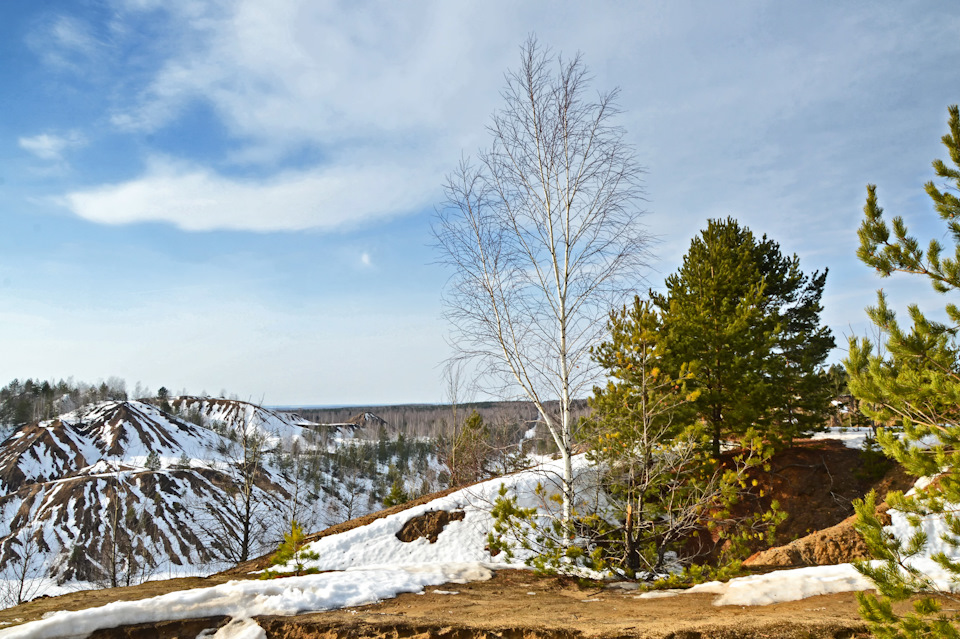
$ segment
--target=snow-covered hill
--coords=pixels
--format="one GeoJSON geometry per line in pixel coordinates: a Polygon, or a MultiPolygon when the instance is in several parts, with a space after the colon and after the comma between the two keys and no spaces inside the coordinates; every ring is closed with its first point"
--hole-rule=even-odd
{"type": "Polygon", "coordinates": [[[52,420],[23,426],[0,445],[0,579],[13,580],[24,571],[59,582],[81,582],[104,585],[135,583],[154,577],[207,573],[273,548],[293,517],[314,530],[380,507],[387,486],[384,476],[390,469],[410,487],[438,489],[439,466],[432,456],[420,465],[431,473],[402,472],[413,465],[408,452],[403,470],[397,467],[399,460],[389,454],[376,460],[377,444],[355,440],[352,428],[325,430],[301,418],[240,401],[187,397],[171,399],[172,414],[146,402],[111,401],[85,407],[52,420]]]}
{"type": "Polygon", "coordinates": [[[151,405],[138,402],[103,402],[85,411],[74,411],[54,420],[25,426],[14,433],[0,448],[0,494],[8,494],[27,484],[42,483],[79,476],[103,474],[111,461],[114,471],[119,464],[130,468],[144,468],[147,457],[152,450],[171,466],[182,455],[201,460],[209,459],[220,439],[213,431],[163,413],[151,405]]]}
{"type": "MultiPolygon", "coordinates": [[[[219,615],[232,616],[236,622],[221,637],[264,637],[250,616],[266,614],[286,614],[364,604],[404,592],[417,592],[430,585],[488,579],[494,567],[524,567],[518,558],[511,562],[502,553],[494,558],[485,548],[486,536],[492,522],[490,510],[502,483],[521,498],[522,507],[542,504],[534,494],[537,485],[558,477],[558,462],[549,462],[536,469],[480,484],[374,521],[370,524],[321,539],[309,546],[322,554],[320,559],[310,563],[326,573],[273,580],[237,580],[215,587],[177,592],[137,602],[118,602],[98,608],[72,613],[56,613],[49,618],[0,631],[0,639],[58,637],[66,633],[84,633],[128,623],[145,623],[219,615]],[[431,512],[462,513],[462,517],[441,527],[434,541],[416,536],[409,542],[400,541],[397,535],[406,523],[431,512]]],[[[575,460],[578,471],[588,467],[582,455],[575,460]]]]}
{"type": "MultiPolygon", "coordinates": [[[[303,441],[305,432],[321,432],[318,425],[292,413],[274,411],[252,403],[235,400],[190,396],[181,396],[170,399],[171,407],[180,415],[198,415],[204,424],[213,427],[217,425],[231,426],[237,424],[248,424],[269,440],[272,445],[283,443],[289,444],[295,441],[303,441]]],[[[326,433],[336,438],[350,437],[353,433],[351,428],[326,430],[326,433]]]]}

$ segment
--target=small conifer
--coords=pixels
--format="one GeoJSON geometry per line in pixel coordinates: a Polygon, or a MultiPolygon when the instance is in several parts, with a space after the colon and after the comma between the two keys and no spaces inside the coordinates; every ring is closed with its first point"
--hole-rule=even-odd
{"type": "Polygon", "coordinates": [[[192,467],[192,463],[191,458],[187,456],[186,452],[182,452],[176,463],[175,468],[182,470],[188,470],[192,467]]]}
{"type": "Polygon", "coordinates": [[[270,562],[271,566],[283,566],[292,565],[293,571],[281,573],[268,569],[261,576],[265,579],[286,575],[291,576],[299,576],[305,574],[311,574],[319,572],[315,567],[307,568],[305,562],[319,559],[319,553],[303,550],[305,536],[302,528],[298,522],[294,520],[291,524],[291,531],[284,534],[284,540],[279,545],[270,562]]]}
{"type": "Polygon", "coordinates": [[[159,456],[157,452],[152,450],[147,456],[145,462],[145,466],[148,470],[155,471],[160,470],[161,466],[161,461],[159,456]]]}
{"type": "MultiPolygon", "coordinates": [[[[877,432],[877,442],[886,454],[899,462],[914,476],[939,476],[937,481],[906,496],[901,493],[887,494],[886,502],[918,524],[910,540],[893,539],[875,515],[875,495],[857,504],[858,527],[873,555],[883,561],[878,566],[860,562],[855,567],[874,582],[882,597],[860,593],[860,612],[876,637],[960,637],[960,615],[940,605],[944,598],[955,600],[955,595],[943,589],[909,563],[911,557],[923,551],[929,540],[919,525],[921,516],[932,514],[943,517],[948,529],[940,541],[955,550],[960,547],[960,519],[955,509],[960,502],[960,355],[955,339],[960,321],[960,308],[952,302],[946,305],[947,324],[928,319],[916,304],[909,307],[912,327],[901,326],[880,290],[877,305],[866,310],[880,332],[882,342],[877,349],[869,339],[851,338],[847,366],[850,390],[861,403],[861,410],[884,427],[877,432]],[[923,596],[914,600],[913,612],[902,617],[891,604],[919,594],[923,596]]],[[[949,181],[942,191],[932,180],[925,185],[954,245],[953,256],[944,255],[944,246],[932,239],[925,252],[899,216],[888,225],[877,199],[875,185],[868,185],[864,219],[860,227],[858,257],[882,277],[898,272],[924,276],[940,294],[960,291],[960,127],[960,112],[955,104],[949,108],[949,133],[942,137],[955,169],[938,159],[932,164],[937,175],[949,181]]],[[[941,551],[932,558],[956,580],[960,577],[960,564],[941,551]]]]}
{"type": "Polygon", "coordinates": [[[407,502],[410,498],[403,488],[402,480],[397,479],[391,484],[391,489],[384,499],[383,503],[384,507],[389,507],[407,502]]]}

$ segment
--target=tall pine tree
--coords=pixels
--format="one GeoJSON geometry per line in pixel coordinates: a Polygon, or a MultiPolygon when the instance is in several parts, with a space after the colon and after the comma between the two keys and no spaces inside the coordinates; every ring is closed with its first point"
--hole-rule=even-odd
{"type": "MultiPolygon", "coordinates": [[[[960,349],[955,338],[960,324],[960,309],[953,303],[946,304],[947,323],[929,320],[916,304],[909,307],[912,327],[901,327],[881,290],[877,306],[868,309],[869,316],[880,331],[883,342],[878,349],[867,339],[852,338],[846,364],[851,392],[860,401],[863,413],[889,427],[878,431],[877,440],[883,450],[916,476],[939,476],[939,480],[907,496],[897,493],[887,494],[887,503],[897,510],[915,515],[941,513],[950,530],[942,539],[955,553],[960,546],[960,521],[955,506],[960,503],[960,349]]],[[[957,637],[960,619],[956,613],[946,614],[941,607],[942,596],[957,601],[949,586],[938,586],[910,564],[910,557],[922,551],[928,541],[920,527],[908,542],[891,538],[874,515],[874,497],[858,505],[858,527],[876,557],[885,560],[879,568],[865,563],[856,567],[875,582],[883,598],[860,594],[861,612],[877,637],[957,637]],[[891,601],[903,600],[919,592],[927,595],[914,601],[914,612],[902,618],[894,612],[891,601]]],[[[938,159],[932,163],[937,176],[948,181],[943,191],[931,180],[925,187],[954,245],[953,257],[944,256],[944,246],[932,239],[925,252],[899,215],[888,226],[877,200],[875,185],[868,185],[864,220],[860,226],[858,257],[883,277],[899,272],[924,276],[939,293],[956,293],[960,288],[960,189],[960,112],[956,104],[949,108],[949,133],[942,137],[955,169],[938,159]]],[[[933,558],[956,580],[960,575],[960,564],[940,552],[933,558]]]]}
{"type": "Polygon", "coordinates": [[[758,241],[750,230],[731,219],[709,221],[707,228],[694,238],[678,272],[666,278],[666,294],[651,294],[660,311],[666,360],[676,369],[684,363],[695,363],[697,374],[693,386],[700,392],[694,404],[699,416],[709,429],[714,455],[719,455],[722,439],[739,437],[754,427],[773,441],[782,442],[812,429],[823,420],[829,405],[829,383],[821,367],[834,342],[829,329],[820,325],[821,297],[827,272],[806,276],[800,270],[797,256],[783,257],[778,244],[765,236],[758,241]]]}
{"type": "Polygon", "coordinates": [[[768,436],[777,441],[788,442],[794,437],[808,433],[822,426],[830,408],[830,401],[835,398],[833,381],[822,365],[835,343],[832,333],[828,327],[820,325],[821,299],[828,272],[815,272],[809,277],[800,272],[798,256],[782,257],[776,243],[768,242],[764,255],[775,258],[780,264],[768,270],[761,268],[765,275],[765,294],[771,311],[779,315],[779,329],[768,368],[771,390],[773,394],[768,416],[768,436]]]}

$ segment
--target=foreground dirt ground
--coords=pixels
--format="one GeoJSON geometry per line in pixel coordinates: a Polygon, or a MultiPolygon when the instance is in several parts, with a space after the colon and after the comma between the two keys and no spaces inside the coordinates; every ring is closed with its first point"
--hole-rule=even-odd
{"type": "Polygon", "coordinates": [[[427,588],[425,594],[408,594],[373,605],[289,618],[261,618],[260,622],[270,637],[426,637],[572,637],[715,638],[754,637],[761,638],[868,637],[858,613],[854,594],[832,595],[762,607],[712,606],[714,595],[694,594],[639,600],[635,591],[581,585],[568,578],[539,578],[526,571],[499,571],[492,581],[427,588]]]}
{"type": "MultiPolygon", "coordinates": [[[[408,594],[367,606],[288,617],[262,617],[257,620],[271,638],[293,639],[316,637],[328,639],[475,638],[526,639],[553,638],[608,638],[631,637],[658,639],[737,638],[799,639],[868,637],[865,627],[857,614],[853,593],[817,597],[769,606],[712,606],[713,594],[691,594],[639,600],[635,591],[580,584],[570,578],[538,577],[527,571],[502,570],[491,581],[430,587],[422,594],[408,594]]],[[[15,622],[38,618],[51,610],[89,607],[121,599],[135,599],[190,587],[213,585],[224,579],[220,577],[212,580],[175,580],[127,589],[81,593],[37,601],[0,613],[0,621],[15,622]]],[[[115,639],[192,637],[226,623],[224,618],[207,619],[123,627],[93,633],[94,639],[115,639]]]]}

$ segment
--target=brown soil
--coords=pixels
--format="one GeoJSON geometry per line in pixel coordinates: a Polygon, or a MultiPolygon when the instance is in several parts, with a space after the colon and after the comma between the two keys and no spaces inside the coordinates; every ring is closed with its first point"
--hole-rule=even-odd
{"type": "Polygon", "coordinates": [[[494,637],[516,639],[600,637],[689,638],[771,638],[868,637],[857,612],[854,594],[826,596],[762,607],[712,606],[713,594],[690,594],[654,599],[636,599],[636,591],[585,585],[563,578],[539,578],[526,571],[499,571],[492,581],[428,588],[423,595],[408,594],[370,606],[291,617],[266,617],[258,620],[269,637],[345,639],[368,637],[391,639],[404,637],[465,639],[494,637]]]}
{"type": "MultiPolygon", "coordinates": [[[[870,466],[871,460],[856,450],[839,448],[838,443],[829,439],[804,443],[773,458],[771,472],[759,474],[760,486],[790,514],[778,530],[777,538],[782,545],[757,552],[744,562],[749,567],[789,567],[836,564],[869,558],[868,549],[854,527],[856,517],[853,513],[852,501],[862,497],[871,489],[877,491],[880,500],[891,490],[907,490],[916,480],[906,474],[901,466],[882,461],[880,466],[870,466]],[[884,476],[878,480],[870,476],[885,470],[884,476]],[[843,515],[850,515],[838,523],[834,520],[843,515]],[[795,538],[800,531],[805,531],[800,538],[795,538]]],[[[878,514],[889,522],[884,503],[877,507],[878,514]]]]}
{"type": "MultiPolygon", "coordinates": [[[[769,567],[792,567],[841,564],[870,558],[870,553],[861,536],[855,531],[856,514],[839,524],[813,533],[783,546],[776,547],[755,553],[745,561],[744,565],[752,568],[769,567]]],[[[877,507],[877,514],[882,524],[889,525],[888,506],[884,503],[877,507]]]]}
{"type": "MultiPolygon", "coordinates": [[[[655,639],[760,639],[865,638],[869,636],[857,613],[857,603],[852,593],[815,597],[799,601],[758,607],[712,606],[713,594],[689,594],[653,599],[636,599],[637,591],[586,584],[582,585],[568,578],[538,577],[527,571],[506,570],[498,572],[491,581],[430,587],[423,595],[407,594],[372,605],[289,617],[268,616],[256,619],[270,639],[325,639],[561,639],[633,637],[655,639]]],[[[195,637],[205,630],[218,628],[228,620],[220,617],[128,626],[98,631],[90,639],[172,639],[176,637],[195,637]]]]}
{"type": "Polygon", "coordinates": [[[837,525],[811,534],[785,545],[758,552],[745,560],[744,565],[751,567],[792,567],[818,565],[831,565],[869,558],[869,552],[865,544],[853,526],[855,515],[837,525]]]}
{"type": "Polygon", "coordinates": [[[777,528],[776,545],[785,544],[814,532],[837,525],[854,513],[852,502],[874,489],[883,497],[888,490],[907,490],[915,480],[904,473],[900,467],[885,459],[872,459],[858,450],[847,448],[837,440],[802,440],[794,442],[794,446],[775,455],[770,462],[770,470],[752,473],[758,483],[753,496],[742,505],[749,510],[766,509],[774,499],[788,516],[777,528]]]}
{"type": "Polygon", "coordinates": [[[224,625],[231,620],[227,617],[211,617],[205,618],[134,625],[94,631],[86,639],[186,639],[201,636],[206,637],[212,635],[214,630],[224,625]],[[208,634],[200,634],[207,630],[208,634]]]}

